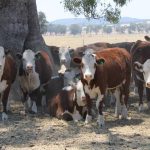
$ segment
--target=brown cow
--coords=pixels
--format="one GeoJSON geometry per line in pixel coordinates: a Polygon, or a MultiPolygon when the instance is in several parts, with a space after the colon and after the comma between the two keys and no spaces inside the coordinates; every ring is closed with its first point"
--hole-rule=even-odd
{"type": "Polygon", "coordinates": [[[85,94],[86,92],[87,108],[87,114],[85,122],[87,123],[92,119],[91,114],[92,103],[92,99],[97,98],[96,106],[99,112],[98,121],[99,125],[102,126],[104,125],[104,119],[102,111],[103,105],[104,96],[107,89],[116,89],[115,93],[116,97],[116,110],[115,112],[117,116],[121,114],[123,118],[127,118],[127,104],[128,100],[129,88],[131,72],[131,60],[130,55],[125,49],[119,48],[109,48],[111,49],[107,49],[100,51],[94,52],[91,50],[87,50],[82,58],[76,57],[72,60],[81,66],[81,80],[84,86],[85,94]],[[122,107],[120,109],[120,102],[122,107]]]}
{"type": "Polygon", "coordinates": [[[5,52],[3,47],[0,47],[0,81],[1,79],[0,87],[0,91],[3,107],[2,120],[6,120],[8,119],[6,105],[7,107],[8,98],[11,86],[11,85],[14,81],[16,76],[17,70],[15,61],[8,52],[5,52]]]}
{"type": "Polygon", "coordinates": [[[20,60],[21,61],[19,69],[19,75],[20,85],[23,92],[24,98],[23,102],[28,102],[26,101],[31,99],[31,100],[33,103],[31,110],[36,113],[37,112],[37,108],[36,105],[40,106],[42,103],[41,99],[42,99],[45,94],[46,92],[47,94],[48,85],[51,79],[52,71],[51,67],[51,63],[50,59],[48,55],[45,51],[40,51],[36,52],[36,53],[29,49],[23,52],[23,54],[18,53],[17,56],[20,60]]]}
{"type": "Polygon", "coordinates": [[[132,47],[135,43],[136,42],[121,42],[119,43],[113,43],[109,45],[111,46],[107,48],[112,48],[117,47],[126,49],[130,54],[130,51],[132,47]]]}
{"type": "Polygon", "coordinates": [[[150,109],[150,42],[144,41],[142,41],[138,40],[132,48],[131,51],[132,60],[132,64],[133,72],[132,72],[134,79],[136,87],[137,85],[139,97],[140,98],[139,105],[139,111],[142,111],[143,109],[143,95],[144,83],[146,87],[146,93],[148,102],[148,106],[150,109]]]}
{"type": "Polygon", "coordinates": [[[86,107],[85,94],[83,89],[83,85],[81,81],[79,80],[76,85],[65,86],[59,93],[50,100],[49,101],[48,107],[48,111],[51,116],[56,117],[60,119],[63,119],[67,121],[71,121],[72,120],[77,121],[82,119],[84,115],[86,107]]]}

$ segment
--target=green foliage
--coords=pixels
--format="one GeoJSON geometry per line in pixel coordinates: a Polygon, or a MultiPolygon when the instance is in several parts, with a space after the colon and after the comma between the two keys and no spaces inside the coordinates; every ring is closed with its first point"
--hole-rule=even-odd
{"type": "Polygon", "coordinates": [[[45,12],[38,12],[38,16],[40,28],[41,35],[42,34],[47,32],[47,27],[48,21],[47,23],[46,17],[44,13],[45,12]]]}
{"type": "Polygon", "coordinates": [[[120,8],[129,2],[131,0],[113,0],[113,2],[111,3],[106,0],[62,0],[63,5],[64,3],[64,8],[72,13],[76,16],[83,14],[86,18],[91,19],[91,18],[96,19],[103,18],[112,23],[117,23],[119,21],[120,17],[120,8]]]}

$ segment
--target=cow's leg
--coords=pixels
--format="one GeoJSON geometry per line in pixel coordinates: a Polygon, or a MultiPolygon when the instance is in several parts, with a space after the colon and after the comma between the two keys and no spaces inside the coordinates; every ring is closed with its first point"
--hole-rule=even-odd
{"type": "Polygon", "coordinates": [[[32,103],[31,111],[32,113],[36,113],[39,112],[39,107],[41,107],[41,103],[42,95],[40,91],[40,88],[35,89],[37,90],[32,91],[29,95],[31,99],[32,103]]]}
{"type": "Polygon", "coordinates": [[[32,105],[31,110],[33,113],[37,113],[38,112],[36,102],[34,101],[32,101],[32,105]]]}
{"type": "Polygon", "coordinates": [[[86,94],[87,106],[87,113],[85,121],[86,124],[90,122],[92,119],[92,101],[90,97],[88,97],[90,96],[86,94]]]}
{"type": "Polygon", "coordinates": [[[119,117],[119,116],[121,113],[121,106],[120,99],[121,93],[119,92],[121,92],[119,88],[116,88],[115,92],[114,93],[116,100],[115,113],[115,115],[118,119],[119,117]]]}
{"type": "Polygon", "coordinates": [[[148,88],[146,88],[146,92],[147,102],[148,107],[150,110],[150,89],[148,88]]]}
{"type": "Polygon", "coordinates": [[[6,109],[7,107],[7,112],[11,112],[10,99],[8,99],[6,109]]]}
{"type": "Polygon", "coordinates": [[[129,91],[130,79],[127,79],[125,83],[124,82],[121,88],[121,94],[120,101],[122,106],[120,107],[122,107],[121,110],[121,118],[125,118],[126,119],[128,114],[127,107],[129,96],[129,91]]]}
{"type": "Polygon", "coordinates": [[[30,109],[31,106],[29,102],[30,102],[30,98],[28,96],[27,92],[23,92],[23,97],[22,101],[24,106],[24,111],[23,109],[24,113],[27,113],[30,109]]]}
{"type": "Polygon", "coordinates": [[[143,83],[139,81],[138,85],[137,83],[138,87],[138,92],[140,101],[139,102],[139,111],[142,111],[143,109],[143,92],[144,86],[143,88],[143,83]]]}
{"type": "Polygon", "coordinates": [[[2,119],[3,121],[8,119],[7,112],[7,103],[10,89],[10,87],[9,85],[6,89],[1,95],[3,107],[2,119]]]}
{"type": "Polygon", "coordinates": [[[104,121],[103,111],[102,113],[103,106],[104,98],[102,98],[99,103],[99,110],[98,123],[100,127],[103,127],[105,122],[104,121]]]}
{"type": "Polygon", "coordinates": [[[120,97],[121,105],[121,117],[122,119],[126,119],[128,114],[126,101],[127,101],[128,98],[128,94],[123,95],[125,94],[122,95],[121,93],[121,99],[120,97]]]}

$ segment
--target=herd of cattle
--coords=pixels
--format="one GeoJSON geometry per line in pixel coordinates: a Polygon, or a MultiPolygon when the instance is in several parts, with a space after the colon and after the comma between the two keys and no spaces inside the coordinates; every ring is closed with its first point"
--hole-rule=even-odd
{"type": "Polygon", "coordinates": [[[133,82],[138,89],[139,99],[139,111],[142,111],[143,107],[143,91],[145,86],[148,104],[149,109],[150,107],[150,37],[145,36],[146,41],[126,42],[112,44],[108,43],[95,43],[74,49],[54,46],[49,46],[49,49],[53,57],[55,65],[59,68],[58,72],[59,76],[52,76],[52,63],[46,51],[33,52],[31,49],[25,50],[22,54],[17,52],[16,57],[19,61],[19,69],[17,69],[15,60],[8,51],[5,51],[3,47],[0,47],[0,76],[1,80],[0,85],[0,90],[3,107],[2,120],[8,120],[7,111],[7,107],[9,92],[12,84],[17,76],[19,80],[19,83],[23,96],[22,100],[25,107],[25,112],[31,113],[46,112],[55,117],[69,121],[70,120],[79,121],[77,120],[85,119],[85,123],[89,123],[93,117],[93,102],[96,102],[96,106],[98,114],[98,119],[97,121],[100,127],[104,126],[104,120],[103,111],[105,96],[108,93],[115,96],[115,113],[116,117],[127,118],[128,113],[127,108],[130,86],[133,82]]]}

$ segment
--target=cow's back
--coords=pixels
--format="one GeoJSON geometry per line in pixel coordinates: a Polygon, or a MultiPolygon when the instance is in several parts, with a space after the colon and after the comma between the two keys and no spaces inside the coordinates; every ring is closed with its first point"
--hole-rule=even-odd
{"type": "Polygon", "coordinates": [[[101,66],[100,64],[96,72],[97,76],[102,76],[103,80],[104,79],[101,84],[106,84],[107,82],[108,88],[113,88],[117,86],[123,82],[127,77],[128,75],[130,78],[131,74],[131,57],[129,53],[124,49],[120,48],[110,48],[97,52],[96,53],[97,57],[99,58],[103,58],[105,59],[105,63],[101,66]]]}

